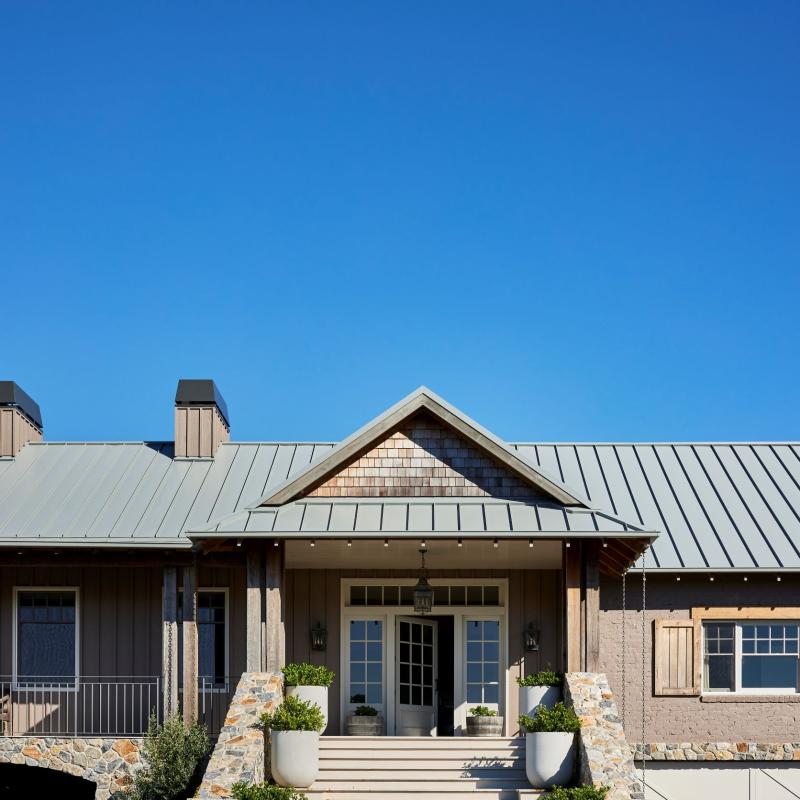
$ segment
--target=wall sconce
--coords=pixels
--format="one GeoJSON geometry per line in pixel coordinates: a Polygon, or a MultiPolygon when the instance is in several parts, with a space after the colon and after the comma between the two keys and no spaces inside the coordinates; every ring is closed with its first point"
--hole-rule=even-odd
{"type": "Polygon", "coordinates": [[[319,623],[310,630],[311,640],[311,646],[313,651],[326,651],[328,630],[319,623]]]}
{"type": "Polygon", "coordinates": [[[523,633],[523,644],[525,652],[539,652],[539,638],[540,634],[539,630],[534,627],[532,622],[530,623],[523,633]]]}

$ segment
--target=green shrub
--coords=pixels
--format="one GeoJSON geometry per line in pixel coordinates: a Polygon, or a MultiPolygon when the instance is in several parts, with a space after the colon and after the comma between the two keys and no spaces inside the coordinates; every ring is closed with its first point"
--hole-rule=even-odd
{"type": "Polygon", "coordinates": [[[323,665],[314,665],[306,663],[293,663],[285,666],[282,670],[284,677],[284,683],[288,686],[320,686],[329,687],[333,681],[335,676],[333,672],[323,665]]]}
{"type": "Polygon", "coordinates": [[[518,721],[521,728],[530,733],[539,732],[560,732],[575,733],[580,730],[581,723],[573,708],[565,706],[563,702],[559,702],[552,708],[544,706],[538,706],[535,716],[521,715],[518,721]]]}
{"type": "Polygon", "coordinates": [[[272,783],[250,784],[240,782],[233,785],[232,789],[233,797],[237,800],[303,800],[303,796],[292,788],[285,788],[272,783]]]}
{"type": "Polygon", "coordinates": [[[173,715],[166,719],[162,725],[158,724],[155,716],[151,716],[142,747],[145,766],[135,774],[132,786],[128,795],[129,800],[174,800],[184,796],[200,762],[209,750],[209,739],[205,727],[194,723],[188,730],[179,715],[173,715]]]}
{"type": "Polygon", "coordinates": [[[477,706],[469,709],[469,713],[474,716],[485,717],[492,717],[497,716],[497,711],[489,708],[485,706],[477,706]]]}
{"type": "Polygon", "coordinates": [[[558,686],[562,685],[563,679],[563,674],[552,671],[541,671],[516,679],[519,686],[527,687],[534,686],[558,686]]]}
{"type": "Polygon", "coordinates": [[[359,705],[353,712],[355,716],[369,717],[373,717],[378,715],[378,711],[374,707],[367,705],[359,705]]]}
{"type": "Polygon", "coordinates": [[[608,787],[604,787],[596,788],[592,786],[585,785],[578,787],[555,787],[547,795],[548,800],[604,800],[609,790],[608,787]]]}
{"type": "Polygon", "coordinates": [[[287,696],[273,713],[267,712],[261,715],[260,722],[265,730],[282,731],[314,731],[321,732],[325,726],[325,719],[321,708],[316,704],[304,701],[295,696],[287,696]]]}

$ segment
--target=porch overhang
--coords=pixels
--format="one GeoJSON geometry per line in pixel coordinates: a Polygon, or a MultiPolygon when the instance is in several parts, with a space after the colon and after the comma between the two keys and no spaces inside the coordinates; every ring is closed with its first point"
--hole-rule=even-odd
{"type": "Polygon", "coordinates": [[[561,542],[567,549],[571,541],[598,541],[598,567],[608,575],[620,575],[629,569],[657,537],[659,532],[645,530],[598,510],[565,508],[550,504],[535,505],[490,499],[415,498],[401,501],[382,501],[373,499],[329,501],[309,500],[297,501],[277,509],[261,508],[244,510],[202,530],[187,531],[187,536],[203,550],[223,550],[239,547],[244,543],[258,540],[323,542],[328,541],[424,541],[456,544],[467,541],[528,542],[561,542]]]}

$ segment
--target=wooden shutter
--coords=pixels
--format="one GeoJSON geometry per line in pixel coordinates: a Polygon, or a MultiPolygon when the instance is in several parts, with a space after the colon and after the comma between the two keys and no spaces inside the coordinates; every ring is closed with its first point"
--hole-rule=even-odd
{"type": "Polygon", "coordinates": [[[665,618],[655,620],[654,651],[654,695],[700,695],[700,681],[699,626],[697,630],[693,620],[665,618]]]}

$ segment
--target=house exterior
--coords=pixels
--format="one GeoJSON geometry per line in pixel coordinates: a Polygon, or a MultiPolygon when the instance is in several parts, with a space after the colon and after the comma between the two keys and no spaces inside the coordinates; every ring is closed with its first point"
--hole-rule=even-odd
{"type": "MultiPolygon", "coordinates": [[[[229,410],[213,381],[181,381],[176,395],[174,442],[45,442],[39,406],[13,382],[0,383],[0,764],[51,768],[94,780],[100,797],[127,784],[140,761],[139,740],[150,716],[177,712],[221,731],[243,676],[274,675],[290,660],[325,664],[335,671],[325,738],[332,754],[343,747],[346,718],[359,704],[373,705],[386,720],[385,747],[414,746],[463,749],[468,708],[488,704],[504,717],[503,754],[512,772],[484,774],[463,789],[499,798],[517,797],[518,701],[515,679],[541,669],[607,676],[628,744],[644,754],[649,798],[690,797],[707,787],[729,786],[734,797],[793,798],[800,787],[800,692],[797,687],[800,601],[800,446],[790,443],[557,444],[503,441],[426,388],[418,389],[341,442],[231,442],[229,410]],[[415,610],[414,589],[424,576],[432,588],[432,608],[415,610]]],[[[315,793],[333,800],[370,789],[335,778],[315,793]]],[[[437,793],[407,781],[411,797],[437,793]]]]}

